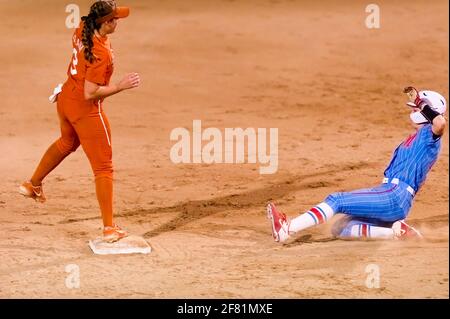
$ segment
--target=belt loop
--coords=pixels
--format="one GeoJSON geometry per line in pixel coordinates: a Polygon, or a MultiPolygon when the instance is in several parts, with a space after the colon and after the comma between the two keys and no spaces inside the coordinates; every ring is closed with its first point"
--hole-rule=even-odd
{"type": "MultiPolygon", "coordinates": [[[[399,185],[400,181],[398,178],[392,178],[390,179],[386,177],[384,179],[383,177],[382,183],[385,184],[390,183],[394,184],[399,185]]],[[[415,192],[414,190],[411,186],[407,185],[406,189],[413,197],[415,196],[415,192]]]]}
{"type": "Polygon", "coordinates": [[[407,190],[414,198],[415,194],[414,190],[411,186],[407,186],[407,190]]]}

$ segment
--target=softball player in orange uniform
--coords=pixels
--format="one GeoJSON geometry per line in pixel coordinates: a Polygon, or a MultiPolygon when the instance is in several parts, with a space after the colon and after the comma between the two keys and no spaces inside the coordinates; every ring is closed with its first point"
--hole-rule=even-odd
{"type": "Polygon", "coordinates": [[[57,95],[57,110],[60,122],[61,137],[50,146],[44,155],[30,180],[22,184],[19,189],[22,195],[43,203],[46,199],[42,187],[42,180],[67,157],[70,153],[75,151],[81,144],[89,160],[95,176],[96,192],[103,220],[103,235],[105,241],[114,242],[124,237],[128,234],[113,222],[113,175],[111,137],[110,127],[103,109],[103,102],[105,98],[125,90],[137,87],[140,83],[140,76],[136,73],[127,74],[118,84],[109,84],[113,71],[113,55],[108,36],[115,31],[118,19],[128,17],[129,9],[125,7],[117,7],[114,1],[97,1],[91,6],[89,15],[83,17],[79,27],[74,33],[72,40],[73,48],[73,55],[68,70],[68,79],[62,87],[62,91],[57,95]]]}

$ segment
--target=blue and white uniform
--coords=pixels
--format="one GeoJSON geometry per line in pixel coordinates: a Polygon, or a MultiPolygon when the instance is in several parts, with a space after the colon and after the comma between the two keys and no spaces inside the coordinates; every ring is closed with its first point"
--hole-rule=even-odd
{"type": "Polygon", "coordinates": [[[441,137],[433,134],[431,124],[426,124],[419,129],[400,144],[395,150],[390,163],[384,172],[385,178],[380,186],[348,192],[340,192],[331,194],[325,199],[325,203],[329,205],[335,213],[342,213],[350,216],[347,224],[338,235],[348,237],[353,226],[360,224],[362,235],[370,235],[370,225],[385,227],[390,227],[395,221],[405,219],[409,212],[415,195],[425,180],[428,173],[437,159],[441,148],[441,137]]]}

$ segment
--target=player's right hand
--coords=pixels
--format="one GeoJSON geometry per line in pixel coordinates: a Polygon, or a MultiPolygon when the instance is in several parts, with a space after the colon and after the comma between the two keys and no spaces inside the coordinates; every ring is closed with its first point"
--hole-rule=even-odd
{"type": "Polygon", "coordinates": [[[125,76],[118,84],[119,89],[121,90],[125,90],[135,88],[139,86],[140,84],[140,77],[138,73],[130,73],[126,75],[125,76]]]}

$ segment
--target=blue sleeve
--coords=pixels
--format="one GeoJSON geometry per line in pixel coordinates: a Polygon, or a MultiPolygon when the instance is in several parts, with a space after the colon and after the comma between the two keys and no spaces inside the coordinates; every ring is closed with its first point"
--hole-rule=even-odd
{"type": "Polygon", "coordinates": [[[433,133],[432,130],[432,125],[430,124],[426,124],[425,126],[420,129],[420,139],[427,144],[433,144],[440,140],[441,136],[440,136],[436,138],[433,133]]]}

